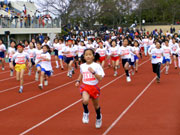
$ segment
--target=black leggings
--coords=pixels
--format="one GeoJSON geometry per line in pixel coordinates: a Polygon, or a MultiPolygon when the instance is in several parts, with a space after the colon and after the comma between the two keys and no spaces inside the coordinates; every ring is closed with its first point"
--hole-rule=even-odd
{"type": "Polygon", "coordinates": [[[156,73],[158,78],[160,78],[160,73],[161,63],[156,63],[158,64],[152,64],[154,74],[155,73],[156,73]]]}

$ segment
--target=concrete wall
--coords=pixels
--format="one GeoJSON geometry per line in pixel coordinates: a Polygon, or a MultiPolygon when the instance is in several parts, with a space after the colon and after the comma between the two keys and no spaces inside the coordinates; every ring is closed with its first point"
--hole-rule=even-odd
{"type": "MultiPolygon", "coordinates": [[[[173,27],[174,29],[174,26],[177,34],[180,29],[180,25],[149,25],[145,26],[142,26],[143,30],[145,27],[146,31],[152,32],[155,28],[156,29],[159,31],[161,27],[161,30],[162,28],[164,35],[167,31],[170,32],[170,28],[173,27]]],[[[139,25],[138,28],[140,28],[139,25]]]]}

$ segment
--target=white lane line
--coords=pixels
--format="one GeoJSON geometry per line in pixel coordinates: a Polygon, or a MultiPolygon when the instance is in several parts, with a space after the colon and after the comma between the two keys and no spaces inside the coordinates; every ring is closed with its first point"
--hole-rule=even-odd
{"type": "MultiPolygon", "coordinates": [[[[129,103],[129,105],[118,117],[108,128],[102,135],[107,135],[109,132],[118,122],[128,111],[137,101],[147,90],[152,84],[156,79],[156,77],[154,77],[151,81],[143,90],[131,103],[130,105],[129,103]]],[[[166,68],[164,67],[161,72],[166,68]]]]}
{"type": "MultiPolygon", "coordinates": [[[[82,99],[81,99],[77,100],[77,101],[62,109],[56,113],[47,118],[39,123],[30,128],[23,132],[18,135],[23,135],[38,127],[43,124],[50,120],[58,115],[62,113],[68,109],[82,101],[82,99]]],[[[106,87],[117,80],[121,78],[125,75],[125,73],[115,79],[104,85],[99,89],[102,89],[106,87]]],[[[148,60],[144,62],[139,65],[140,66],[144,64],[148,61],[150,60],[148,60]]]]}

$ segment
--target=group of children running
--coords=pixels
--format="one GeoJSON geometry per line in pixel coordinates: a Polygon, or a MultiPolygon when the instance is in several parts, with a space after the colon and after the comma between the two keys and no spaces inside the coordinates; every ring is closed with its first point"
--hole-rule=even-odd
{"type": "Polygon", "coordinates": [[[10,76],[13,76],[14,70],[16,71],[16,80],[20,81],[19,93],[23,92],[24,71],[28,68],[28,73],[30,76],[33,69],[35,72],[35,80],[40,82],[38,87],[43,90],[43,87],[48,85],[48,78],[53,74],[53,69],[51,63],[51,54],[53,51],[55,56],[56,68],[59,69],[64,70],[64,63],[68,64],[67,65],[67,76],[71,78],[74,73],[74,69],[80,67],[80,74],[74,86],[80,87],[80,92],[82,96],[82,102],[84,110],[83,114],[82,123],[89,123],[89,112],[88,107],[89,101],[91,98],[97,115],[95,124],[96,128],[100,128],[102,125],[102,118],[101,109],[99,103],[100,89],[97,84],[105,75],[103,70],[107,62],[108,66],[113,68],[115,78],[118,74],[118,68],[120,68],[120,60],[121,58],[122,67],[126,75],[126,81],[131,82],[131,76],[138,72],[138,66],[139,60],[142,58],[143,50],[146,57],[149,54],[151,60],[153,72],[157,74],[157,83],[160,83],[160,79],[161,65],[165,65],[165,74],[168,74],[170,64],[171,64],[173,59],[175,69],[180,68],[180,43],[178,37],[174,36],[175,37],[168,36],[163,38],[157,39],[152,36],[148,36],[140,37],[136,36],[133,40],[131,37],[127,37],[123,36],[120,39],[115,36],[111,37],[105,41],[100,38],[92,39],[91,37],[90,39],[86,38],[77,40],[71,39],[66,40],[55,38],[53,44],[49,41],[49,37],[45,38],[44,43],[36,42],[33,38],[31,42],[26,40],[17,44],[15,41],[11,41],[8,51],[0,38],[0,58],[2,65],[2,70],[5,70],[5,57],[9,59],[10,76]],[[82,85],[79,84],[82,80],[82,85]],[[176,64],[178,59],[178,65],[176,64]],[[131,75],[129,74],[131,69],[131,75]]]}

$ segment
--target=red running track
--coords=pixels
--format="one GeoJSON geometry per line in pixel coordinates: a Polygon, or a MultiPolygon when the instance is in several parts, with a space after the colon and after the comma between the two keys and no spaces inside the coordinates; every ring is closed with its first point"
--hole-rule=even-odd
{"type": "MultiPolygon", "coordinates": [[[[177,70],[173,69],[172,65],[170,69],[169,75],[164,75],[163,72],[160,85],[153,81],[155,76],[152,72],[150,61],[145,61],[148,59],[144,59],[138,73],[134,76],[132,76],[132,83],[127,83],[122,67],[119,70],[119,77],[113,77],[113,71],[111,68],[105,69],[106,76],[100,84],[101,90],[100,102],[103,115],[103,125],[101,129],[95,129],[95,112],[90,102],[89,106],[90,114],[90,123],[86,125],[82,124],[82,112],[81,97],[79,93],[79,89],[75,88],[73,81],[78,77],[78,70],[72,79],[66,78],[66,73],[61,73],[65,71],[55,70],[55,76],[49,79],[49,85],[42,92],[37,88],[38,82],[27,85],[24,88],[24,93],[18,95],[16,88],[0,93],[0,134],[5,135],[17,134],[40,135],[61,135],[59,134],[68,135],[85,135],[83,134],[92,135],[99,135],[104,134],[117,135],[121,134],[126,135],[180,135],[180,124],[179,117],[180,111],[179,102],[180,98],[179,97],[180,93],[178,84],[180,81],[180,76],[177,70]],[[147,90],[140,96],[143,90],[147,90]]],[[[4,81],[0,91],[17,86],[19,84],[12,79],[8,87],[9,81],[4,81]]],[[[34,76],[32,76],[24,79],[26,83],[33,81],[34,76]]],[[[7,73],[5,77],[9,77],[7,73]]]]}

